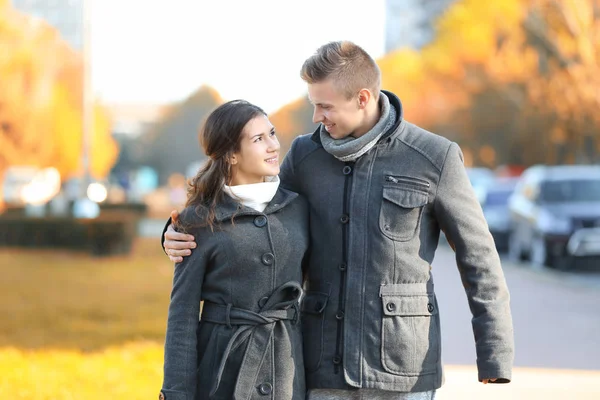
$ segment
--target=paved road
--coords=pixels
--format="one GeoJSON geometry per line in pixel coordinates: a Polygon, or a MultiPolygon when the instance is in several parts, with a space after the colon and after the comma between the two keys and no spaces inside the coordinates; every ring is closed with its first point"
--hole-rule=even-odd
{"type": "MultiPolygon", "coordinates": [[[[503,258],[503,268],[511,295],[511,305],[515,330],[516,366],[529,367],[600,370],[600,265],[597,272],[564,273],[546,269],[537,270],[526,264],[515,265],[503,258]]],[[[470,321],[470,313],[460,281],[453,253],[447,246],[441,246],[433,263],[433,270],[441,315],[443,342],[443,359],[445,364],[473,365],[475,361],[474,341],[470,321]]]]}

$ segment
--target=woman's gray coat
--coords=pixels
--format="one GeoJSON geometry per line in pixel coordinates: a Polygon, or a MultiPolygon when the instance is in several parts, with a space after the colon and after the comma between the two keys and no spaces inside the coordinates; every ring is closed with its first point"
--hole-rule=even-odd
{"type": "MultiPolygon", "coordinates": [[[[189,232],[194,235],[198,246],[175,267],[165,347],[164,381],[161,396],[168,400],[219,399],[305,399],[305,382],[301,335],[298,310],[298,300],[301,294],[302,262],[308,247],[308,206],[302,197],[281,187],[263,212],[242,206],[226,195],[217,209],[217,218],[222,225],[211,233],[210,228],[196,228],[189,232]],[[200,325],[198,321],[201,300],[203,304],[200,325]]],[[[182,221],[201,221],[191,208],[186,208],[181,215],[182,221]]]]}

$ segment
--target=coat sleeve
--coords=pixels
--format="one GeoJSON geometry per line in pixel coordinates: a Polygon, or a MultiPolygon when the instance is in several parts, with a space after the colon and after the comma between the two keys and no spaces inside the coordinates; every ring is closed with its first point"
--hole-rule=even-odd
{"type": "Polygon", "coordinates": [[[445,233],[451,246],[456,254],[456,261],[467,296],[472,316],[472,324],[476,345],[479,379],[499,378],[498,383],[510,383],[514,353],[513,329],[508,290],[497,251],[480,206],[465,170],[461,151],[457,144],[452,143],[446,155],[435,200],[434,211],[440,227],[445,233]]]}
{"type": "Polygon", "coordinates": [[[161,236],[161,246],[163,249],[163,253],[164,251],[166,255],[166,251],[164,247],[165,237],[166,232],[169,226],[172,222],[172,219],[169,217],[163,229],[161,236]]]}
{"type": "Polygon", "coordinates": [[[195,398],[197,379],[197,331],[199,324],[199,318],[201,295],[201,290],[207,265],[204,246],[200,246],[193,250],[191,255],[185,258],[181,263],[176,263],[175,268],[168,317],[164,359],[164,377],[162,390],[168,400],[190,400],[195,398]]]}

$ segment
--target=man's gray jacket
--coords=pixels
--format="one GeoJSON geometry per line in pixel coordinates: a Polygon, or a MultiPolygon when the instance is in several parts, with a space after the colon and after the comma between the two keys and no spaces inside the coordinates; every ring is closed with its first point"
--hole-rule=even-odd
{"type": "Polygon", "coordinates": [[[407,392],[424,391],[439,388],[443,383],[439,310],[435,295],[431,265],[442,229],[456,253],[456,259],[473,317],[472,322],[476,346],[479,379],[498,378],[500,383],[510,381],[513,358],[513,333],[508,293],[499,258],[480,206],[468,179],[458,145],[403,120],[401,103],[394,94],[386,92],[399,117],[397,122],[370,151],[353,163],[341,162],[326,152],[320,142],[319,131],[295,139],[281,169],[282,185],[305,196],[310,206],[311,251],[302,316],[307,388],[371,388],[407,392]]]}

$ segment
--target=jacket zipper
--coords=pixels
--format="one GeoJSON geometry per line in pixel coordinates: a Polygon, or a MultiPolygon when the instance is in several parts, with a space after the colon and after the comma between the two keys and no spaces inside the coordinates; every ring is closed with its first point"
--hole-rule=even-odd
{"type": "Polygon", "coordinates": [[[430,185],[430,183],[426,181],[422,180],[418,180],[414,178],[403,177],[397,176],[386,175],[385,179],[387,182],[391,182],[397,184],[404,184],[421,188],[429,189],[430,185]]]}

